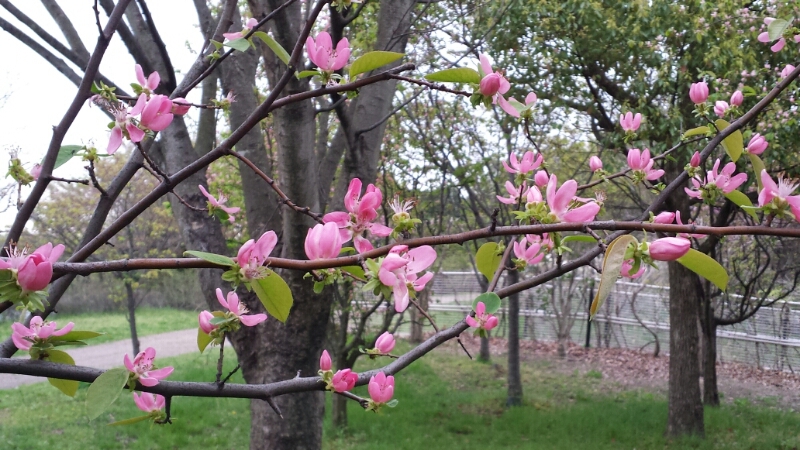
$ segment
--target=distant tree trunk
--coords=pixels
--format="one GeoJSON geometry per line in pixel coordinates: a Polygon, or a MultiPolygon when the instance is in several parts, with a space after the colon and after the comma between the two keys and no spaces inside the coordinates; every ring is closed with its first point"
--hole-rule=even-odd
{"type": "Polygon", "coordinates": [[[489,362],[491,359],[489,337],[480,337],[480,352],[478,358],[479,361],[484,362],[489,362]]]}
{"type": "MultiPolygon", "coordinates": [[[[421,343],[423,340],[423,328],[425,317],[415,308],[409,308],[411,317],[411,326],[410,341],[413,343],[421,343]]],[[[430,290],[425,288],[420,294],[418,300],[420,306],[424,311],[428,311],[429,306],[430,290]]]]}
{"type": "Polygon", "coordinates": [[[669,402],[667,435],[674,437],[685,435],[704,435],[704,422],[699,380],[698,334],[699,282],[696,275],[679,263],[669,262],[670,300],[669,310],[670,318],[669,402]]]}
{"type": "Polygon", "coordinates": [[[136,310],[135,295],[130,280],[126,279],[124,283],[127,295],[127,304],[128,318],[133,349],[133,354],[136,355],[140,352],[140,343],[138,337],[136,322],[135,311],[136,310]]]}
{"type": "MultiPolygon", "coordinates": [[[[522,404],[523,394],[520,371],[519,344],[519,294],[512,294],[508,299],[508,383],[507,406],[518,406],[522,404]]],[[[508,273],[508,284],[513,284],[519,282],[519,276],[517,271],[513,270],[508,273]]]]}
{"type": "Polygon", "coordinates": [[[716,337],[717,323],[713,315],[713,311],[708,305],[706,308],[706,319],[703,327],[704,335],[703,343],[704,347],[703,355],[704,359],[703,366],[704,371],[703,400],[704,404],[710,406],[719,406],[719,395],[716,368],[717,351],[716,344],[716,337]]]}

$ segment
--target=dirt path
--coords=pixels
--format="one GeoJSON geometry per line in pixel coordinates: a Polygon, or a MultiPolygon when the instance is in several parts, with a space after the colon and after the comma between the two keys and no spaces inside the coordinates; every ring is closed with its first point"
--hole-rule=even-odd
{"type": "MultiPolygon", "coordinates": [[[[130,339],[83,347],[68,349],[67,352],[74,358],[76,365],[104,369],[122,366],[124,354],[132,354],[132,344],[130,339]]],[[[197,351],[197,328],[182,330],[140,337],[140,346],[143,350],[148,347],[156,348],[157,358],[176,356],[197,351]]],[[[10,389],[29,384],[46,381],[46,378],[9,374],[0,374],[0,389],[10,389]]]]}

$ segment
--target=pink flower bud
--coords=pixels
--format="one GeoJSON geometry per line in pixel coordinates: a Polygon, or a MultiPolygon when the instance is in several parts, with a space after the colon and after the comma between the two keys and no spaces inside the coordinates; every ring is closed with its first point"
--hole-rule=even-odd
{"type": "Polygon", "coordinates": [[[769,144],[763,136],[756,132],[751,138],[747,146],[746,151],[751,154],[759,155],[765,151],[769,144]]]}
{"type": "Polygon", "coordinates": [[[641,123],[642,117],[640,113],[638,113],[634,116],[631,112],[629,112],[620,116],[620,123],[623,129],[627,132],[635,132],[639,127],[641,123]]]}
{"type": "Polygon", "coordinates": [[[392,334],[388,332],[385,332],[376,340],[375,347],[381,354],[388,354],[392,351],[395,346],[396,342],[392,334]]]}
{"type": "Polygon", "coordinates": [[[726,102],[721,100],[716,102],[714,108],[714,112],[720,117],[724,117],[725,114],[729,108],[729,104],[726,102]]]}
{"type": "Polygon", "coordinates": [[[691,247],[691,243],[688,239],[673,237],[669,237],[659,239],[650,244],[649,243],[648,252],[652,259],[662,261],[674,261],[685,255],[691,247]]]}
{"type": "Polygon", "coordinates": [[[644,264],[641,264],[639,270],[635,273],[631,273],[633,266],[634,260],[625,260],[621,267],[620,274],[624,277],[632,279],[635,279],[640,277],[644,274],[646,267],[644,264]]]}
{"type": "Polygon", "coordinates": [[[664,211],[655,216],[653,220],[654,223],[663,224],[672,224],[675,218],[675,213],[666,211],[664,211]]]}
{"type": "Polygon", "coordinates": [[[690,166],[693,167],[699,167],[700,163],[700,156],[699,152],[696,151],[691,158],[690,162],[690,166]]]}
{"type": "Polygon", "coordinates": [[[501,80],[502,76],[497,73],[490,73],[483,78],[480,82],[479,88],[479,92],[483,95],[487,97],[491,97],[498,93],[501,85],[501,80]]]}
{"type": "Polygon", "coordinates": [[[705,82],[700,82],[696,83],[693,83],[690,88],[689,95],[692,102],[696,104],[700,104],[705,103],[708,98],[709,93],[708,86],[705,82]]]}
{"type": "Polygon", "coordinates": [[[204,333],[209,334],[217,327],[211,324],[210,320],[214,318],[213,314],[210,312],[205,310],[200,313],[198,318],[199,326],[204,333]]]}
{"type": "Polygon", "coordinates": [[[603,163],[601,159],[597,156],[592,156],[589,160],[589,166],[592,171],[592,172],[596,172],[603,169],[603,163]]]}
{"type": "Polygon", "coordinates": [[[33,178],[34,180],[38,180],[41,173],[42,168],[40,164],[36,163],[31,170],[30,174],[33,178]]]}
{"type": "Polygon", "coordinates": [[[780,76],[781,78],[785,78],[791,74],[795,69],[796,67],[790,64],[789,64],[781,71],[780,76]]]}
{"type": "Polygon", "coordinates": [[[336,258],[342,250],[342,240],[338,225],[334,222],[328,222],[324,224],[318,224],[313,228],[308,231],[305,243],[305,250],[307,255],[310,260],[331,258],[336,258]]]}
{"type": "Polygon", "coordinates": [[[732,95],[730,100],[730,104],[733,106],[741,106],[743,101],[743,95],[741,91],[737,89],[732,95]]]}
{"type": "Polygon", "coordinates": [[[548,181],[549,181],[549,177],[547,174],[544,170],[540,170],[535,173],[534,180],[535,184],[540,187],[547,185],[548,181]]]}
{"type": "Polygon", "coordinates": [[[392,399],[395,382],[393,376],[387,376],[382,372],[380,372],[371,378],[368,387],[368,391],[373,402],[378,403],[387,403],[392,399]]]}
{"type": "Polygon", "coordinates": [[[182,116],[186,114],[192,106],[183,98],[177,98],[172,101],[172,114],[182,116]]]}
{"type": "Polygon", "coordinates": [[[324,371],[328,371],[331,370],[332,366],[332,361],[330,356],[327,350],[323,350],[321,357],[319,362],[320,370],[324,371]]]}
{"type": "Polygon", "coordinates": [[[336,372],[333,377],[331,384],[335,392],[343,392],[351,390],[355,385],[358,379],[358,374],[350,370],[352,369],[343,369],[336,372]]]}

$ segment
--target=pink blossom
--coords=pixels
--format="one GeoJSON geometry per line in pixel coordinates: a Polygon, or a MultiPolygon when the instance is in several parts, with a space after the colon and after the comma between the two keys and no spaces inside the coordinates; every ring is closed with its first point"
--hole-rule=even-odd
{"type": "Polygon", "coordinates": [[[157,132],[166,129],[171,123],[173,119],[172,108],[172,102],[167,96],[161,95],[153,95],[144,107],[141,113],[141,117],[139,122],[139,126],[157,132]]]}
{"type": "Polygon", "coordinates": [[[716,114],[720,117],[724,117],[724,116],[727,112],[729,108],[729,104],[727,102],[723,101],[720,100],[715,103],[714,110],[715,114],[716,114]]]}
{"type": "Polygon", "coordinates": [[[251,18],[247,20],[244,28],[239,32],[227,33],[223,33],[223,35],[226,39],[230,41],[238,39],[243,38],[245,34],[249,33],[252,29],[258,25],[258,20],[251,18]]]}
{"type": "Polygon", "coordinates": [[[486,313],[486,308],[484,302],[478,302],[475,309],[475,315],[474,319],[471,315],[467,315],[466,320],[467,323],[470,327],[482,329],[488,331],[497,326],[499,322],[496,316],[486,313]]]}
{"type": "Polygon", "coordinates": [[[70,322],[60,330],[56,330],[56,322],[45,322],[40,316],[35,316],[31,318],[29,328],[18,322],[12,323],[12,340],[16,347],[21,350],[29,350],[36,341],[46,341],[49,337],[53,336],[57,337],[65,335],[73,329],[74,323],[70,322]]]}
{"type": "Polygon", "coordinates": [[[516,257],[527,264],[536,264],[542,260],[544,256],[544,252],[541,252],[542,249],[540,244],[536,243],[533,243],[527,248],[528,241],[526,238],[522,238],[519,242],[515,241],[513,250],[516,257]]]}
{"type": "Polygon", "coordinates": [[[758,155],[762,154],[767,148],[769,144],[763,136],[758,133],[752,134],[752,136],[746,148],[746,151],[751,154],[758,155]]]}
{"type": "Polygon", "coordinates": [[[664,224],[672,224],[675,219],[675,213],[664,211],[656,215],[653,219],[653,223],[664,224]]]}
{"type": "MultiPolygon", "coordinates": [[[[775,44],[770,47],[772,52],[778,52],[783,49],[786,43],[786,39],[784,37],[780,37],[775,44]]],[[[759,34],[757,38],[759,42],[766,43],[772,42],[771,41],[768,30],[759,34]]],[[[764,23],[768,26],[776,18],[769,17],[764,18],[764,23]]],[[[800,35],[796,35],[793,39],[797,42],[800,42],[800,35]]]]}
{"type": "Polygon", "coordinates": [[[404,312],[410,300],[409,287],[418,292],[422,290],[433,277],[433,273],[427,272],[419,278],[418,274],[428,268],[435,260],[437,256],[436,251],[430,246],[422,246],[410,250],[404,245],[395,245],[383,260],[379,270],[379,278],[382,284],[393,288],[393,292],[395,299],[395,308],[397,312],[404,312]]]}
{"type": "Polygon", "coordinates": [[[18,286],[25,292],[30,292],[42,290],[48,286],[53,274],[53,265],[60,257],[63,254],[65,247],[61,244],[54,246],[49,242],[28,255],[25,248],[14,248],[10,253],[8,258],[0,260],[0,270],[10,269],[15,276],[18,286]]]}
{"type": "Polygon", "coordinates": [[[153,361],[157,352],[151,347],[149,347],[141,352],[132,361],[127,353],[124,357],[124,364],[127,370],[131,372],[134,380],[138,380],[143,386],[151,387],[157,385],[159,381],[170,375],[174,371],[173,367],[165,367],[161,369],[153,370],[153,361]]]}
{"type": "Polygon", "coordinates": [[[206,310],[204,310],[199,314],[198,319],[200,329],[205,333],[209,334],[218,327],[210,323],[210,322],[214,317],[212,313],[206,310]]]}
{"type": "Polygon", "coordinates": [[[699,167],[701,159],[700,154],[700,153],[696,151],[692,156],[690,162],[690,166],[693,167],[699,167]]]}
{"type": "Polygon", "coordinates": [[[374,403],[386,403],[392,400],[395,383],[393,376],[387,376],[382,372],[377,372],[379,373],[371,378],[368,387],[368,391],[371,398],[374,403]]]}
{"type": "Polygon", "coordinates": [[[199,188],[202,194],[207,198],[209,210],[214,210],[212,209],[217,208],[225,212],[229,216],[228,220],[232,223],[235,222],[235,218],[236,217],[232,216],[240,211],[240,207],[228,207],[223,204],[227,201],[227,197],[224,196],[221,191],[218,193],[219,201],[207,191],[202,185],[198,185],[199,188]]]}
{"type": "Polygon", "coordinates": [[[620,124],[624,131],[629,132],[633,132],[637,131],[640,126],[642,118],[642,114],[638,113],[634,116],[631,112],[629,112],[623,115],[620,115],[620,124]]]}
{"type": "Polygon", "coordinates": [[[603,163],[601,159],[597,156],[594,155],[590,157],[589,161],[589,165],[590,169],[592,172],[596,172],[603,169],[603,163]]]}
{"type": "Polygon", "coordinates": [[[529,243],[534,244],[540,245],[543,251],[548,251],[553,249],[554,245],[553,240],[549,236],[547,232],[542,235],[532,234],[528,234],[525,236],[529,243]]]}
{"type": "Polygon", "coordinates": [[[332,72],[343,68],[348,62],[351,52],[347,38],[343,38],[338,42],[335,50],[333,49],[332,40],[330,34],[323,31],[318,34],[316,40],[308,36],[306,43],[306,48],[310,61],[318,66],[321,71],[332,72]]]}
{"type": "Polygon", "coordinates": [[[333,222],[338,226],[343,244],[352,239],[354,246],[360,254],[374,249],[373,244],[362,235],[366,233],[380,237],[388,236],[392,233],[393,229],[381,224],[372,222],[378,217],[377,208],[381,205],[383,197],[380,189],[371,184],[367,188],[363,196],[361,194],[362,181],[355,177],[350,183],[344,199],[344,205],[348,212],[337,211],[326,214],[323,218],[324,223],[333,222]]]}
{"type": "Polygon", "coordinates": [[[241,272],[245,280],[260,278],[262,267],[266,259],[277,244],[277,237],[274,231],[266,231],[256,242],[252,239],[248,240],[239,250],[237,256],[237,263],[241,269],[241,272]]]}
{"type": "Polygon", "coordinates": [[[331,258],[335,258],[340,254],[342,247],[342,240],[338,225],[332,221],[324,224],[318,224],[308,231],[305,241],[305,250],[307,257],[311,260],[331,258]]]}
{"type": "Polygon", "coordinates": [[[780,73],[781,80],[782,79],[788,77],[795,69],[796,67],[790,64],[789,64],[784,67],[780,73]]]}
{"type": "Polygon", "coordinates": [[[33,168],[31,169],[30,174],[33,178],[34,180],[38,180],[41,174],[42,167],[41,164],[37,163],[38,164],[34,164],[33,168]]]}
{"type": "Polygon", "coordinates": [[[743,102],[743,94],[739,89],[732,94],[730,101],[730,105],[733,106],[741,106],[743,102]]]}
{"type": "Polygon", "coordinates": [[[319,364],[320,370],[324,371],[328,371],[331,370],[332,366],[332,361],[330,356],[327,350],[323,350],[323,351],[320,358],[319,364]]]}
{"type": "Polygon", "coordinates": [[[342,369],[335,373],[332,379],[331,385],[335,392],[343,392],[350,391],[355,385],[358,379],[358,374],[350,370],[352,369],[342,369]]]}
{"type": "Polygon", "coordinates": [[[691,242],[685,238],[675,237],[660,238],[649,244],[647,251],[652,259],[662,261],[674,261],[685,255],[691,247],[691,242]]]}
{"type": "Polygon", "coordinates": [[[630,149],[627,157],[627,161],[630,168],[634,171],[639,172],[642,177],[647,180],[656,180],[665,174],[664,170],[654,170],[653,167],[654,162],[651,158],[649,149],[645,149],[643,152],[635,148],[634,149],[630,149]]]}
{"type": "Polygon", "coordinates": [[[700,82],[691,84],[689,95],[692,102],[696,104],[701,104],[706,102],[708,98],[709,92],[708,85],[704,82],[700,82]]]}
{"type": "Polygon", "coordinates": [[[556,189],[557,185],[557,178],[555,174],[551,174],[546,191],[547,203],[550,209],[551,215],[555,216],[558,222],[591,222],[600,211],[600,205],[591,200],[576,208],[571,208],[572,204],[577,201],[575,195],[577,191],[577,182],[574,180],[567,180],[560,188],[556,189]]]}
{"type": "Polygon", "coordinates": [[[779,176],[776,184],[765,170],[761,170],[761,177],[763,188],[759,193],[758,200],[761,207],[772,204],[780,210],[785,209],[788,205],[795,220],[800,221],[800,195],[792,195],[799,185],[790,180],[779,176]]]}
{"type": "Polygon", "coordinates": [[[523,156],[521,161],[517,159],[516,155],[512,152],[509,158],[510,160],[510,165],[505,161],[501,162],[507,172],[515,174],[525,175],[540,167],[543,161],[543,157],[540,153],[534,160],[535,155],[532,151],[528,151],[523,156]]]}
{"type": "Polygon", "coordinates": [[[646,268],[644,264],[641,264],[639,270],[635,273],[631,274],[631,270],[633,269],[634,259],[631,259],[623,261],[620,272],[621,276],[632,279],[636,279],[640,277],[644,274],[646,268]]]}
{"type": "Polygon", "coordinates": [[[523,182],[521,186],[517,187],[510,181],[506,181],[505,187],[510,197],[502,197],[498,195],[496,196],[498,200],[502,203],[506,204],[515,205],[519,204],[520,198],[526,195],[528,191],[526,182],[523,182]]]}
{"type": "Polygon", "coordinates": [[[395,339],[392,334],[388,332],[385,332],[379,336],[375,343],[375,349],[381,354],[389,354],[394,348],[396,344],[395,339]]]}
{"type": "Polygon", "coordinates": [[[146,94],[148,98],[154,93],[158,86],[160,82],[160,75],[155,71],[153,72],[145,79],[142,67],[138,63],[135,66],[135,71],[137,80],[142,89],[142,93],[146,94]]]}
{"type": "Polygon", "coordinates": [[[142,93],[139,97],[135,105],[130,110],[126,107],[119,108],[113,111],[115,119],[114,125],[111,130],[111,134],[107,148],[107,153],[111,154],[115,153],[122,143],[123,137],[127,137],[132,143],[140,142],[146,134],[133,122],[133,118],[141,113],[147,102],[147,95],[142,93]]]}
{"type": "Polygon", "coordinates": [[[216,296],[220,304],[231,312],[243,325],[251,327],[256,325],[266,320],[268,315],[262,313],[256,314],[249,314],[249,310],[244,303],[240,301],[237,294],[233,291],[228,292],[226,300],[221,289],[217,287],[216,292],[216,296]]]}
{"type": "Polygon", "coordinates": [[[549,177],[547,174],[544,170],[540,170],[535,173],[534,180],[535,184],[540,187],[545,186],[548,182],[549,181],[549,177]]]}
{"type": "Polygon", "coordinates": [[[736,189],[747,180],[747,173],[733,174],[736,168],[735,163],[730,162],[724,166],[721,172],[718,171],[721,160],[717,159],[711,171],[707,172],[707,176],[704,183],[696,178],[691,179],[695,189],[683,188],[690,197],[704,199],[704,192],[708,192],[710,188],[715,188],[725,194],[729,193],[736,189]]]}
{"type": "Polygon", "coordinates": [[[176,98],[172,100],[172,109],[171,111],[173,115],[177,115],[182,116],[186,114],[190,110],[191,106],[187,100],[181,97],[180,98],[176,98]]]}
{"type": "Polygon", "coordinates": [[[163,409],[165,405],[165,397],[161,395],[147,392],[143,392],[140,394],[133,392],[133,396],[134,402],[138,408],[144,412],[150,413],[155,411],[159,411],[163,409]]]}
{"type": "MultiPolygon", "coordinates": [[[[510,88],[510,84],[501,71],[493,71],[492,65],[487,55],[481,53],[480,58],[480,65],[483,75],[479,87],[479,92],[486,97],[491,97],[493,104],[497,104],[507,113],[515,117],[520,117],[520,113],[503,95],[507,93],[510,88]]],[[[531,98],[530,93],[526,100],[531,98]]]]}

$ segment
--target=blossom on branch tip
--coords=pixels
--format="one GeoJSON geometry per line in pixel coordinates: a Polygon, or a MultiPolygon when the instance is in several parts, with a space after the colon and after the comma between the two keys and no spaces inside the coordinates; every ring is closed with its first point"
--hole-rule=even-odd
{"type": "Polygon", "coordinates": [[[358,379],[358,374],[349,369],[343,369],[336,372],[333,376],[329,388],[336,392],[343,392],[350,391],[355,385],[358,379]]]}
{"type": "Polygon", "coordinates": [[[153,131],[162,131],[170,125],[174,116],[172,112],[173,107],[172,102],[167,96],[161,95],[153,95],[147,102],[141,113],[141,117],[139,122],[140,126],[153,131]]]}
{"type": "MultiPolygon", "coordinates": [[[[478,92],[483,96],[487,98],[491,98],[493,104],[498,104],[505,112],[514,117],[520,117],[520,113],[504,96],[510,88],[510,84],[501,71],[494,71],[487,55],[483,54],[479,55],[480,63],[480,67],[482,74],[482,78],[479,84],[478,92]]],[[[529,98],[535,102],[535,98],[531,98],[530,93],[526,99],[526,102],[529,98]]]]}
{"type": "Polygon", "coordinates": [[[791,214],[796,221],[800,221],[800,195],[792,195],[799,185],[786,178],[779,176],[777,183],[770,177],[766,170],[762,170],[760,174],[763,188],[759,193],[758,200],[759,206],[772,213],[783,215],[787,212],[787,208],[790,210],[791,214]]]}
{"type": "Polygon", "coordinates": [[[139,142],[145,137],[145,132],[136,125],[133,120],[135,116],[140,115],[147,102],[147,95],[143,93],[139,97],[133,108],[129,109],[122,104],[116,107],[112,112],[115,118],[106,152],[110,155],[115,153],[122,143],[123,137],[127,137],[133,143],[139,142]]]}
{"type": "Polygon", "coordinates": [[[695,104],[701,104],[705,103],[708,98],[709,92],[708,85],[704,82],[700,82],[691,84],[689,94],[691,101],[695,104]]]}
{"type": "Polygon", "coordinates": [[[202,185],[198,185],[201,192],[208,200],[208,209],[213,214],[215,208],[225,212],[228,216],[229,222],[234,223],[235,219],[234,215],[240,211],[240,207],[229,207],[224,204],[228,199],[220,192],[218,192],[219,200],[209,193],[202,185]]]}
{"type": "Polygon", "coordinates": [[[727,102],[719,100],[721,101],[715,101],[714,112],[720,117],[724,117],[727,112],[729,108],[729,104],[727,102]]]}
{"type": "Polygon", "coordinates": [[[695,168],[699,167],[701,159],[700,154],[700,153],[696,151],[692,156],[690,160],[690,166],[695,168]]]}
{"type": "Polygon", "coordinates": [[[664,170],[654,170],[653,167],[654,162],[651,158],[649,148],[642,151],[636,148],[629,150],[627,160],[630,169],[634,171],[637,178],[650,181],[655,180],[664,175],[664,170]]]}
{"type": "Polygon", "coordinates": [[[26,254],[26,248],[22,248],[16,247],[9,250],[9,257],[4,259],[0,259],[0,270],[7,269],[11,271],[16,280],[17,284],[24,293],[37,291],[45,289],[50,282],[53,274],[53,265],[60,257],[63,253],[65,248],[63,244],[59,244],[54,247],[50,242],[40,247],[30,254],[26,254]]]}
{"type": "Polygon", "coordinates": [[[721,160],[717,159],[711,171],[707,171],[707,176],[704,182],[695,178],[690,179],[695,189],[684,188],[685,192],[691,197],[699,199],[707,200],[711,202],[715,201],[720,192],[722,194],[727,194],[736,189],[747,180],[747,173],[741,173],[733,175],[737,165],[731,161],[723,167],[722,172],[718,171],[721,160]]]}
{"type": "Polygon", "coordinates": [[[758,133],[752,134],[752,136],[746,148],[746,152],[755,155],[759,155],[763,153],[767,148],[769,144],[763,136],[758,133]]]}
{"type": "Polygon", "coordinates": [[[226,300],[221,289],[217,287],[216,292],[216,296],[219,302],[222,306],[230,311],[243,325],[251,327],[256,325],[266,320],[268,315],[262,313],[256,314],[249,314],[250,312],[244,303],[240,301],[237,294],[233,291],[228,292],[226,300]]]}
{"type": "Polygon", "coordinates": [[[524,265],[530,265],[539,263],[544,258],[544,253],[542,250],[542,246],[538,243],[532,243],[528,246],[529,240],[524,237],[519,241],[515,241],[513,249],[515,255],[520,263],[524,263],[524,265]]]}
{"type": "Polygon", "coordinates": [[[230,41],[238,39],[243,38],[245,34],[249,33],[252,29],[258,25],[258,21],[254,18],[247,19],[247,21],[243,29],[239,32],[227,33],[223,33],[224,38],[230,41]]]}
{"type": "Polygon", "coordinates": [[[482,302],[478,302],[475,308],[475,315],[474,319],[471,315],[467,315],[466,321],[469,326],[481,330],[489,331],[498,325],[499,322],[496,316],[486,313],[486,305],[482,302]]]}
{"type": "Polygon", "coordinates": [[[740,90],[736,90],[732,95],[730,99],[730,104],[731,106],[735,106],[737,107],[742,105],[743,101],[743,94],[740,90]]]}
{"type": "Polygon", "coordinates": [[[535,155],[532,151],[528,151],[523,156],[521,160],[518,160],[516,154],[512,153],[510,154],[509,159],[510,164],[504,160],[502,163],[505,170],[509,173],[521,175],[525,175],[539,168],[543,161],[543,157],[541,154],[535,155]]]}
{"type": "Polygon", "coordinates": [[[410,288],[417,292],[421,291],[433,276],[433,272],[427,272],[421,276],[417,275],[428,268],[435,260],[437,256],[436,251],[430,246],[422,246],[410,250],[404,245],[395,245],[381,263],[378,276],[382,284],[392,288],[395,301],[395,310],[400,313],[407,309],[410,299],[410,288]]]}
{"type": "Polygon", "coordinates": [[[578,186],[576,180],[567,180],[561,187],[557,189],[557,178],[555,174],[551,174],[546,190],[547,203],[550,209],[550,214],[559,222],[591,222],[600,211],[601,206],[593,200],[589,200],[579,206],[575,207],[578,200],[575,196],[578,186]]]}
{"type": "Polygon", "coordinates": [[[305,242],[305,251],[309,260],[335,258],[340,254],[342,247],[342,240],[338,225],[332,221],[324,224],[319,224],[308,230],[305,242]]]}
{"type": "Polygon", "coordinates": [[[649,244],[647,252],[652,259],[662,261],[674,261],[685,255],[691,247],[691,242],[685,238],[675,237],[660,238],[649,244]]]}
{"type": "Polygon", "coordinates": [[[348,212],[337,211],[326,214],[323,218],[324,223],[334,222],[338,227],[341,237],[342,243],[352,240],[357,252],[364,253],[373,249],[373,244],[362,235],[366,233],[380,237],[388,236],[392,233],[393,229],[381,224],[372,222],[378,217],[377,208],[381,205],[383,198],[380,189],[371,184],[367,187],[363,196],[361,196],[362,181],[355,177],[350,183],[344,199],[344,205],[348,212]]]}
{"type": "Polygon", "coordinates": [[[374,350],[376,350],[378,354],[382,354],[385,355],[390,353],[394,348],[396,344],[395,338],[390,332],[385,332],[380,335],[376,341],[374,350]]]}
{"type": "Polygon", "coordinates": [[[338,42],[335,50],[333,49],[332,40],[330,34],[323,31],[318,34],[316,40],[309,36],[306,42],[306,48],[308,56],[312,63],[319,67],[320,70],[327,72],[332,72],[343,68],[347,63],[350,57],[351,52],[347,38],[343,38],[338,42]]]}
{"type": "Polygon", "coordinates": [[[589,161],[589,165],[590,169],[592,172],[596,172],[603,169],[603,162],[598,156],[594,155],[590,157],[589,161]]]}
{"type": "Polygon", "coordinates": [[[323,350],[323,351],[320,358],[319,365],[321,371],[327,371],[331,370],[332,366],[332,361],[330,356],[327,350],[323,350]]]}
{"type": "Polygon", "coordinates": [[[138,83],[141,88],[141,92],[139,93],[144,93],[149,98],[155,91],[160,83],[160,75],[155,71],[150,74],[145,80],[145,78],[142,67],[138,64],[135,64],[135,70],[136,76],[138,83]]]}
{"type": "Polygon", "coordinates": [[[56,322],[46,322],[39,316],[34,316],[30,321],[29,328],[22,323],[16,322],[12,324],[12,340],[16,347],[21,350],[29,350],[36,341],[44,341],[53,336],[57,337],[65,335],[73,329],[74,323],[70,322],[59,330],[56,330],[56,322]]]}
{"type": "Polygon", "coordinates": [[[277,244],[277,236],[274,231],[266,231],[257,241],[252,239],[248,240],[239,250],[237,256],[237,263],[240,268],[240,272],[245,281],[264,277],[264,270],[262,266],[271,252],[277,244]]]}
{"type": "Polygon", "coordinates": [[[154,348],[150,347],[141,352],[131,361],[129,355],[125,354],[123,362],[127,370],[131,372],[132,380],[134,381],[138,380],[141,385],[149,387],[157,385],[159,381],[170,375],[174,371],[173,367],[165,367],[161,369],[154,370],[153,362],[156,352],[154,348]]]}
{"type": "Polygon", "coordinates": [[[204,310],[199,314],[198,319],[200,329],[205,333],[209,334],[218,327],[210,323],[210,322],[214,317],[210,311],[204,310]]]}
{"type": "Polygon", "coordinates": [[[133,392],[133,400],[137,407],[144,412],[150,413],[152,412],[161,411],[165,406],[165,397],[161,395],[147,392],[143,392],[140,394],[133,392]]]}
{"type": "Polygon", "coordinates": [[[625,114],[620,114],[620,124],[624,131],[629,132],[636,132],[640,126],[642,118],[642,114],[636,112],[635,117],[630,111],[625,114]]]}
{"type": "Polygon", "coordinates": [[[675,213],[664,211],[653,217],[653,223],[664,224],[672,224],[675,219],[675,213]]]}
{"type": "Polygon", "coordinates": [[[369,395],[373,402],[380,404],[389,402],[392,398],[395,384],[394,376],[386,376],[383,372],[379,372],[376,375],[371,377],[368,387],[369,395]]]}
{"type": "Polygon", "coordinates": [[[534,180],[536,186],[541,187],[545,186],[548,182],[549,181],[549,177],[547,174],[544,170],[540,170],[535,173],[534,180]]]}
{"type": "Polygon", "coordinates": [[[506,181],[505,187],[510,197],[502,197],[498,195],[496,197],[501,203],[513,205],[517,205],[522,197],[526,195],[528,191],[526,182],[522,182],[521,186],[517,187],[510,181],[506,181]]]}

